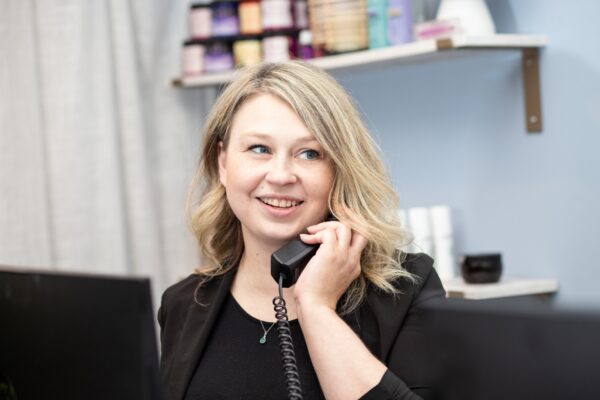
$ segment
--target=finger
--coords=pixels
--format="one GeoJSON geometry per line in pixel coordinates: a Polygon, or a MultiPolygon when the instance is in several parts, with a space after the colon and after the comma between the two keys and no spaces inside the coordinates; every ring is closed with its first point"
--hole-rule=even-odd
{"type": "Polygon", "coordinates": [[[353,232],[352,242],[349,249],[348,253],[350,258],[352,259],[352,263],[361,265],[360,263],[362,252],[366,246],[368,242],[368,240],[358,232],[353,232]]]}
{"type": "Polygon", "coordinates": [[[329,228],[325,229],[319,231],[312,234],[299,234],[302,240],[307,243],[314,244],[318,243],[322,244],[326,244],[334,248],[337,247],[337,240],[338,242],[336,231],[333,229],[329,228]]]}
{"type": "Polygon", "coordinates": [[[320,231],[315,234],[320,240],[321,244],[319,248],[318,252],[323,253],[327,253],[333,257],[337,254],[337,241],[338,243],[337,235],[334,229],[325,229],[320,231]]]}
{"type": "Polygon", "coordinates": [[[338,221],[326,221],[318,224],[307,227],[306,230],[310,233],[314,233],[329,228],[336,229],[337,225],[342,223],[338,221]]]}
{"type": "Polygon", "coordinates": [[[352,230],[348,227],[342,224],[338,224],[336,228],[337,242],[338,251],[339,251],[343,254],[347,254],[351,244],[352,236],[352,230]]]}
{"type": "Polygon", "coordinates": [[[301,233],[300,236],[300,238],[304,243],[309,244],[317,244],[321,243],[321,238],[316,236],[317,235],[311,234],[301,233]]]}
{"type": "Polygon", "coordinates": [[[350,245],[351,249],[358,249],[356,250],[362,251],[366,246],[368,242],[368,240],[361,234],[356,231],[352,231],[352,237],[350,245]]]}

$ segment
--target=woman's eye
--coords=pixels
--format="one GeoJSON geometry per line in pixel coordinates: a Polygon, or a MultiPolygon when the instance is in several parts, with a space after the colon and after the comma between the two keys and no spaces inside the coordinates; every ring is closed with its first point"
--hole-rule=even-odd
{"type": "Polygon", "coordinates": [[[315,160],[320,158],[320,154],[318,151],[310,149],[309,149],[301,152],[300,157],[307,160],[315,160]]]}
{"type": "Polygon", "coordinates": [[[267,147],[262,145],[254,145],[249,148],[250,152],[251,151],[258,154],[267,154],[269,151],[267,147]]]}

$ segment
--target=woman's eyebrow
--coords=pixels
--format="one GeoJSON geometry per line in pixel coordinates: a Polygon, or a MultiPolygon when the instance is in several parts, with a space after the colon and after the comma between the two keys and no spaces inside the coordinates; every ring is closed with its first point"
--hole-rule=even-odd
{"type": "MultiPolygon", "coordinates": [[[[241,134],[241,139],[257,139],[264,140],[273,139],[273,135],[268,134],[259,132],[246,132],[241,134]]],[[[304,136],[295,140],[295,142],[302,143],[313,142],[318,143],[318,140],[313,136],[304,136]]]]}
{"type": "Polygon", "coordinates": [[[248,131],[250,132],[242,132],[241,136],[244,137],[253,137],[264,138],[268,138],[270,135],[264,133],[258,132],[248,131]]]}
{"type": "Polygon", "coordinates": [[[302,137],[298,139],[297,138],[297,142],[313,142],[318,143],[318,141],[315,137],[311,136],[304,136],[306,137],[302,137]]]}

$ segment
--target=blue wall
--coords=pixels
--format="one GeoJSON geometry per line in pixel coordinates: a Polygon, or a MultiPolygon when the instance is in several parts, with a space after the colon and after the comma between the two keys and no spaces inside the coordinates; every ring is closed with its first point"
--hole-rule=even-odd
{"type": "Polygon", "coordinates": [[[525,128],[519,52],[484,55],[426,64],[380,68],[366,72],[336,75],[354,96],[385,153],[404,208],[445,204],[452,206],[457,250],[461,252],[502,251],[506,275],[558,278],[560,286],[558,301],[569,304],[583,304],[600,307],[600,262],[596,251],[600,249],[600,79],[600,2],[593,0],[570,2],[535,0],[491,0],[488,2],[499,33],[538,33],[547,35],[549,42],[541,57],[541,75],[544,128],[542,135],[527,134],[525,128]]]}

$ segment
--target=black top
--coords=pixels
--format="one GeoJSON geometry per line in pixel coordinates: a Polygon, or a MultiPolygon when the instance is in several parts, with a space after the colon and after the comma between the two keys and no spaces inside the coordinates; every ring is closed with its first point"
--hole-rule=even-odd
{"type": "MultiPolygon", "coordinates": [[[[185,396],[185,400],[246,399],[280,400],[288,397],[282,367],[282,362],[276,325],[263,321],[264,328],[269,330],[264,345],[259,342],[264,333],[260,321],[247,313],[237,302],[232,295],[228,295],[210,336],[204,353],[193,376],[185,396]]],[[[304,399],[324,399],[318,380],[313,368],[298,320],[292,320],[290,326],[304,399]]]]}
{"type": "MultiPolygon", "coordinates": [[[[400,294],[395,297],[369,286],[365,300],[358,309],[342,318],[358,336],[369,350],[387,366],[388,370],[380,382],[364,398],[375,399],[413,400],[433,398],[432,388],[434,377],[431,348],[424,321],[429,310],[424,306],[432,300],[443,297],[445,293],[433,266],[433,260],[425,254],[408,254],[401,265],[418,278],[415,282],[403,278],[394,283],[400,294]]],[[[199,275],[192,275],[167,289],[163,296],[158,318],[161,329],[161,373],[166,387],[169,400],[183,400],[190,387],[200,361],[205,355],[210,342],[215,341],[217,346],[226,344],[214,332],[219,324],[219,317],[225,306],[236,271],[235,267],[223,275],[215,277],[198,290],[199,275]],[[194,302],[194,293],[201,304],[194,302]]],[[[277,366],[275,371],[260,371],[267,375],[280,375],[281,367],[277,366]]],[[[207,368],[216,368],[224,360],[220,359],[207,368]]],[[[256,369],[256,360],[250,359],[252,365],[248,370],[256,369]]],[[[269,390],[265,390],[259,398],[264,397],[269,390]]]]}

